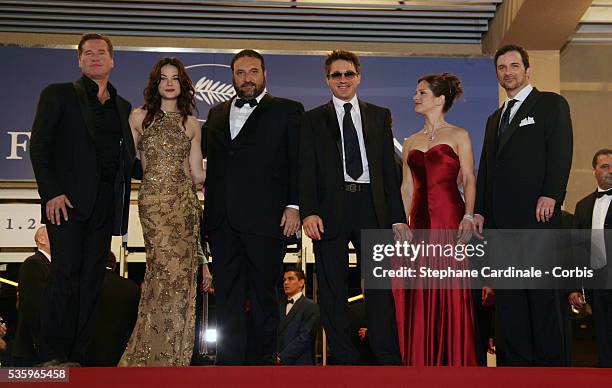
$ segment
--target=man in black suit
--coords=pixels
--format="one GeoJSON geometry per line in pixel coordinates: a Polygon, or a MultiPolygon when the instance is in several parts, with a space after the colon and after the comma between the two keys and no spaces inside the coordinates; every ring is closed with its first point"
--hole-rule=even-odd
{"type": "MultiPolygon", "coordinates": [[[[509,229],[555,229],[561,226],[561,205],[565,197],[572,156],[572,126],[568,102],[561,96],[551,92],[540,92],[529,84],[530,71],[528,54],[521,46],[510,45],[500,48],[495,55],[495,62],[498,81],[505,90],[508,98],[504,105],[488,117],[483,149],[478,170],[475,223],[480,232],[484,228],[509,229]]],[[[504,337],[505,359],[499,363],[510,365],[564,365],[568,349],[564,349],[564,328],[560,294],[554,290],[496,290],[496,309],[504,337]]]]}
{"type": "Polygon", "coordinates": [[[115,272],[116,266],[116,256],[110,250],[106,263],[106,269],[98,308],[95,334],[88,348],[85,366],[116,366],[124,352],[136,322],[140,297],[140,289],[135,282],[119,275],[115,272]]]}
{"type": "Polygon", "coordinates": [[[21,265],[19,270],[18,291],[18,322],[14,342],[12,348],[12,355],[14,366],[32,366],[36,363],[39,346],[39,336],[41,303],[51,263],[51,251],[46,226],[41,226],[36,232],[34,238],[37,249],[36,253],[25,260],[21,265]]]}
{"type": "MultiPolygon", "coordinates": [[[[398,237],[407,239],[408,228],[406,224],[394,159],[393,137],[389,110],[357,99],[356,92],[361,79],[359,58],[351,52],[335,51],[326,57],[325,66],[327,82],[333,96],[331,101],[306,113],[303,120],[300,135],[300,209],[305,232],[314,242],[320,297],[321,318],[329,342],[331,355],[335,364],[355,364],[360,356],[350,339],[349,309],[347,304],[348,243],[353,242],[360,261],[361,229],[393,228],[398,237]]],[[[368,333],[373,352],[380,364],[401,364],[398,342],[393,299],[390,290],[366,290],[366,307],[369,325],[368,333]]]]}
{"type": "Polygon", "coordinates": [[[305,273],[300,268],[290,268],[285,271],[283,278],[283,286],[286,297],[286,302],[280,305],[280,322],[278,330],[277,357],[277,365],[315,365],[314,347],[320,318],[317,305],[303,294],[305,279],[305,273]]]}
{"type": "MultiPolygon", "coordinates": [[[[609,274],[612,257],[612,236],[610,232],[612,228],[612,208],[610,204],[612,200],[612,149],[601,149],[595,153],[592,163],[594,175],[598,186],[596,190],[582,199],[577,203],[573,220],[573,226],[577,229],[589,229],[593,231],[588,241],[588,245],[585,250],[588,254],[588,260],[590,267],[598,271],[597,276],[606,278],[609,274]]],[[[612,367],[612,289],[602,289],[587,290],[592,308],[596,332],[596,338],[599,355],[599,367],[612,367]]],[[[569,297],[570,303],[578,309],[582,308],[585,302],[584,295],[580,292],[572,292],[569,297]]]]}
{"type": "Polygon", "coordinates": [[[276,336],[279,319],[277,285],[282,273],[282,262],[286,247],[286,238],[296,233],[300,226],[297,187],[297,161],[299,124],[304,107],[298,102],[272,96],[266,92],[266,72],[264,58],[254,50],[243,50],[235,55],[231,63],[236,98],[218,105],[211,109],[203,129],[202,146],[207,165],[203,231],[208,237],[214,266],[218,337],[217,350],[217,363],[221,365],[273,364],[276,347],[276,336]],[[247,335],[245,304],[247,289],[251,303],[252,336],[247,335]]]}
{"type": "Polygon", "coordinates": [[[134,144],[128,122],[131,105],[118,95],[115,89],[109,82],[109,75],[114,65],[112,42],[105,36],[93,33],[83,35],[78,46],[78,57],[83,76],[75,82],[49,85],[41,94],[31,134],[30,154],[41,200],[43,222],[47,225],[53,257],[43,304],[40,339],[40,361],[51,365],[71,361],[80,361],[93,334],[95,322],[95,308],[100,292],[112,233],[124,235],[127,231],[131,171],[134,158],[134,144]]]}

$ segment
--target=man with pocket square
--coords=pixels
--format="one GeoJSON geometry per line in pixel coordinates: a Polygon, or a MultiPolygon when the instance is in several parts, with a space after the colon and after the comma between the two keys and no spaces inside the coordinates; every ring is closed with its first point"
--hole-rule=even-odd
{"type": "MultiPolygon", "coordinates": [[[[566,99],[556,93],[540,91],[530,84],[529,55],[523,47],[507,44],[495,53],[496,74],[500,85],[505,89],[507,98],[503,105],[488,118],[478,174],[475,210],[475,222],[478,229],[555,229],[561,227],[561,208],[565,195],[571,165],[573,144],[570,109],[566,99]]],[[[504,341],[504,356],[500,364],[519,366],[536,365],[540,366],[563,365],[567,362],[567,354],[564,325],[560,297],[556,290],[496,290],[496,309],[504,341]]]]}

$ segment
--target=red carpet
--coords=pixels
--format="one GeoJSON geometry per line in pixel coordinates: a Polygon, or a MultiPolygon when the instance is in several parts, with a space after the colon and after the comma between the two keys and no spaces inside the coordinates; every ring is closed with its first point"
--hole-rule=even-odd
{"type": "Polygon", "coordinates": [[[127,387],[170,387],[174,388],[193,387],[222,387],[226,388],[241,387],[279,387],[288,388],[311,387],[377,387],[407,387],[484,388],[511,387],[524,388],[535,387],[542,388],[574,387],[591,388],[612,386],[612,369],[570,368],[420,368],[398,367],[182,367],[158,368],[78,368],[70,370],[69,383],[11,383],[13,387],[43,387],[53,386],[94,388],[127,387]]]}

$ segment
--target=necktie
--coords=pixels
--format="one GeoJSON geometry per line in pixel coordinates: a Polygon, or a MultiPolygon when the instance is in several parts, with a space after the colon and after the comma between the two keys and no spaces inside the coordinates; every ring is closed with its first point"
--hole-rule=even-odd
{"type": "Polygon", "coordinates": [[[598,191],[596,194],[596,196],[598,199],[603,197],[607,195],[612,195],[612,189],[609,189],[605,191],[598,191]]]}
{"type": "Polygon", "coordinates": [[[363,168],[359,144],[356,130],[351,115],[352,104],[348,103],[344,104],[345,113],[343,119],[343,137],[344,143],[345,163],[347,174],[356,181],[362,174],[363,168]]]}
{"type": "Polygon", "coordinates": [[[294,302],[294,300],[292,299],[288,299],[287,302],[287,304],[293,304],[294,302]]]}
{"type": "Polygon", "coordinates": [[[512,99],[508,101],[506,109],[503,114],[500,122],[499,129],[499,136],[500,138],[507,129],[508,129],[510,122],[510,118],[511,110],[514,105],[517,101],[517,100],[512,99]]]}
{"type": "Polygon", "coordinates": [[[239,108],[242,108],[245,104],[249,104],[250,107],[255,107],[258,103],[256,99],[255,98],[251,99],[245,99],[237,98],[235,101],[235,106],[239,108]]]}

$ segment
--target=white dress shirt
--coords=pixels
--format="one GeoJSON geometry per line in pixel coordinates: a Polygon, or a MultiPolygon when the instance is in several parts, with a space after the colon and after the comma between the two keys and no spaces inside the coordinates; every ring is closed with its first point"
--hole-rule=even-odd
{"type": "MultiPolygon", "coordinates": [[[[229,115],[229,120],[231,139],[233,140],[240,132],[245,123],[251,114],[256,108],[257,106],[252,107],[248,104],[246,104],[239,109],[235,104],[235,98],[231,102],[230,114],[229,115]]],[[[265,88],[264,90],[256,99],[259,104],[267,91],[265,88]]]]}
{"type": "MultiPolygon", "coordinates": [[[[528,84],[518,93],[512,99],[516,100],[510,112],[509,122],[512,122],[512,120],[522,104],[529,95],[533,89],[533,86],[530,84],[528,84]]],[[[510,98],[505,101],[500,117],[502,117],[508,105],[510,98]]],[[[501,125],[501,121],[499,124],[501,125]]]]}
{"type": "MultiPolygon", "coordinates": [[[[591,231],[591,258],[590,260],[591,268],[595,269],[599,269],[605,266],[607,262],[604,235],[604,227],[606,216],[612,200],[612,195],[605,195],[600,198],[596,198],[593,209],[591,231]]],[[[605,191],[598,187],[598,192],[605,191]]]]}
{"type": "Polygon", "coordinates": [[[294,295],[290,298],[287,298],[287,300],[293,300],[293,303],[287,303],[286,306],[286,315],[288,315],[291,309],[300,298],[301,298],[303,293],[302,292],[298,292],[298,293],[294,295]]]}
{"type": "Polygon", "coordinates": [[[351,111],[351,117],[356,130],[360,149],[363,171],[362,175],[356,180],[355,180],[349,176],[346,170],[344,147],[343,128],[343,121],[345,112],[344,105],[348,101],[344,101],[333,96],[332,97],[333,104],[336,112],[339,125],[342,144],[342,162],[345,182],[370,183],[369,169],[364,139],[361,116],[358,100],[356,94],[349,102],[353,107],[351,111]]]}

